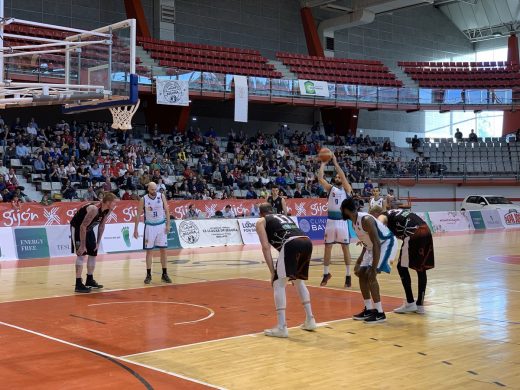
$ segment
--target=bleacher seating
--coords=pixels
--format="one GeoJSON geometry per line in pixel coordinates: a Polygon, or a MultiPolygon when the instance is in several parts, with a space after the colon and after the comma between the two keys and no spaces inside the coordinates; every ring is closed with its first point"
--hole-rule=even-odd
{"type": "Polygon", "coordinates": [[[185,42],[168,41],[151,38],[138,37],[138,42],[150,55],[153,59],[158,60],[160,66],[168,68],[230,74],[276,78],[280,78],[281,74],[275,70],[272,64],[256,50],[242,49],[219,46],[196,44],[185,42]]]}
{"type": "Polygon", "coordinates": [[[278,52],[277,56],[285,65],[301,79],[308,79],[346,84],[367,85],[399,87],[402,86],[402,82],[396,79],[395,75],[389,71],[388,67],[384,66],[380,61],[317,57],[291,53],[278,52]]]}
{"type": "Polygon", "coordinates": [[[418,83],[420,87],[431,88],[461,88],[465,89],[486,88],[508,88],[520,86],[520,66],[515,64],[504,61],[491,61],[489,62],[398,62],[398,65],[414,80],[418,83]]]}

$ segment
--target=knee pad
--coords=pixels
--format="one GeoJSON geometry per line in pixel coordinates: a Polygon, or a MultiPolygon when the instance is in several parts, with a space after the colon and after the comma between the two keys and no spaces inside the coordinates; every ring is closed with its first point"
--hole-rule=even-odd
{"type": "Polygon", "coordinates": [[[82,266],[84,262],[84,256],[77,256],[75,264],[78,266],[82,266]]]}

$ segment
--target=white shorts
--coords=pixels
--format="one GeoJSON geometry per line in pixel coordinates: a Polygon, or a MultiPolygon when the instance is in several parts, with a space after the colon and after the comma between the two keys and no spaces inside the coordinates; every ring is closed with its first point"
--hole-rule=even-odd
{"type": "MultiPolygon", "coordinates": [[[[385,240],[381,245],[381,252],[379,261],[378,266],[378,271],[383,272],[390,273],[391,269],[391,263],[395,259],[397,252],[398,246],[396,237],[392,237],[385,240]]],[[[367,248],[364,255],[360,266],[364,267],[372,265],[373,259],[373,254],[372,249],[367,248]]]]}
{"type": "Polygon", "coordinates": [[[350,244],[350,236],[348,228],[348,222],[344,220],[337,220],[327,219],[325,230],[325,244],[332,244],[336,243],[343,244],[350,244]]]}
{"type": "Polygon", "coordinates": [[[157,248],[167,248],[168,244],[167,243],[167,235],[165,232],[166,225],[167,224],[163,223],[158,225],[149,225],[145,224],[144,232],[143,237],[143,249],[147,250],[157,248]]]}

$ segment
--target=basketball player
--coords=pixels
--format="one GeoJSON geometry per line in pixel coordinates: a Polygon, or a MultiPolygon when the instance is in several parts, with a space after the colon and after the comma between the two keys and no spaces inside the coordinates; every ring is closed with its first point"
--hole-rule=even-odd
{"type": "Polygon", "coordinates": [[[348,225],[342,218],[340,207],[344,199],[351,197],[352,192],[352,188],[345,175],[338,163],[335,155],[332,153],[332,161],[336,171],[336,175],[332,181],[333,185],[327,182],[324,177],[324,171],[326,163],[322,162],[319,170],[317,176],[319,182],[323,187],[325,191],[329,193],[328,198],[328,216],[325,229],[324,269],[323,277],[320,285],[325,287],[332,276],[329,269],[333,244],[338,243],[341,245],[344,260],[346,267],[345,287],[351,287],[351,272],[350,270],[351,258],[349,249],[350,237],[348,229],[348,225]]]}
{"type": "Polygon", "coordinates": [[[380,207],[374,207],[370,213],[390,228],[389,229],[398,239],[403,240],[397,267],[406,295],[406,300],[401,307],[394,309],[394,313],[403,313],[416,312],[420,314],[424,314],[424,298],[427,282],[426,270],[434,268],[434,255],[433,240],[431,232],[426,222],[422,220],[419,216],[407,210],[391,210],[384,212],[380,207]],[[418,284],[418,297],[416,302],[414,299],[411,284],[411,280],[408,268],[412,268],[417,272],[418,284]]]}
{"type": "Polygon", "coordinates": [[[152,278],[151,272],[153,257],[152,249],[159,248],[162,268],[162,275],[161,280],[166,283],[173,283],[168,275],[166,262],[167,236],[170,231],[170,216],[167,201],[165,195],[157,193],[157,185],[153,182],[149,182],[147,186],[147,193],[140,199],[134,227],[134,238],[138,239],[138,228],[140,217],[144,211],[144,221],[145,225],[143,237],[143,248],[146,252],[146,260],[147,274],[144,283],[150,285],[152,278]]]}
{"type": "Polygon", "coordinates": [[[395,237],[385,225],[371,215],[363,212],[358,212],[358,206],[356,201],[351,198],[343,201],[341,208],[343,218],[351,220],[355,231],[360,241],[364,247],[357,261],[354,271],[359,278],[360,287],[365,305],[364,310],[360,313],[353,316],[353,320],[363,320],[367,323],[377,323],[386,321],[386,316],[383,310],[380,296],[379,285],[377,279],[377,274],[382,271],[389,273],[391,269],[389,262],[395,257],[397,250],[397,246],[395,237]]]}
{"type": "Polygon", "coordinates": [[[369,213],[371,213],[372,208],[377,207],[381,208],[384,212],[387,209],[385,200],[384,198],[380,196],[380,189],[375,187],[372,191],[372,196],[369,201],[369,213]]]}
{"type": "Polygon", "coordinates": [[[273,186],[271,190],[271,194],[272,194],[267,200],[271,205],[277,214],[282,214],[286,215],[288,214],[285,199],[281,196],[280,195],[280,190],[278,186],[273,186]]]}
{"type": "Polygon", "coordinates": [[[102,201],[98,203],[89,203],[81,207],[75,214],[70,222],[71,230],[72,253],[77,255],[75,264],[76,274],[75,292],[80,293],[89,293],[91,288],[98,289],[104,288],[93,279],[98,248],[102,238],[105,226],[107,216],[112,209],[116,198],[113,193],[107,192],[104,196],[102,201]],[[87,263],[87,275],[85,285],[82,281],[82,274],[85,255],[88,256],[87,263]],[[97,240],[94,229],[98,225],[97,240]]]}
{"type": "Polygon", "coordinates": [[[292,219],[282,214],[274,213],[270,203],[263,203],[259,206],[260,217],[256,224],[256,230],[259,237],[264,258],[271,273],[271,280],[274,290],[274,298],[278,323],[275,328],[264,330],[266,336],[285,338],[289,336],[286,323],[286,293],[285,288],[288,281],[294,281],[298,295],[304,308],[306,316],[305,322],[301,326],[302,330],[312,331],[316,330],[316,323],[312,313],[310,295],[304,281],[308,279],[309,265],[313,247],[311,241],[297,226],[292,219]],[[271,245],[280,253],[277,262],[274,266],[271,252],[271,245]]]}

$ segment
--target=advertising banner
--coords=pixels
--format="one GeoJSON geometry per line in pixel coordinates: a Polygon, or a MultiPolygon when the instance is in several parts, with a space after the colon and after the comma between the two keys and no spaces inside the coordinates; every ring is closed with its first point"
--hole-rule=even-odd
{"type": "Polygon", "coordinates": [[[505,228],[519,228],[520,226],[520,212],[519,212],[514,209],[510,209],[512,210],[498,210],[502,223],[505,228]]]}
{"type": "Polygon", "coordinates": [[[170,222],[171,228],[167,238],[168,242],[168,248],[171,249],[177,249],[181,248],[179,237],[175,220],[172,219],[170,222]]]}
{"type": "Polygon", "coordinates": [[[45,227],[40,228],[18,228],[14,229],[16,249],[18,259],[50,258],[50,252],[45,227]]]}
{"type": "Polygon", "coordinates": [[[140,223],[138,229],[139,238],[137,239],[133,238],[134,224],[130,223],[117,223],[115,224],[110,224],[105,226],[105,228],[101,243],[104,251],[108,253],[115,252],[130,251],[143,250],[143,238],[144,224],[140,223]]]}
{"type": "Polygon", "coordinates": [[[71,240],[71,233],[69,225],[60,225],[58,226],[49,226],[45,227],[48,242],[49,246],[50,257],[70,256],[72,255],[71,240]]]}
{"type": "Polygon", "coordinates": [[[242,243],[239,227],[236,219],[211,219],[207,220],[184,220],[182,221],[176,220],[177,230],[179,235],[180,243],[183,248],[193,248],[232,245],[238,245],[242,243]]]}
{"type": "Polygon", "coordinates": [[[246,76],[242,76],[234,75],[235,95],[235,103],[234,122],[248,122],[248,80],[246,76]]]}
{"type": "Polygon", "coordinates": [[[503,229],[504,227],[499,213],[498,210],[482,210],[479,212],[481,212],[484,222],[486,230],[487,229],[503,229]]]}
{"type": "Polygon", "coordinates": [[[189,106],[189,82],[185,80],[156,79],[157,99],[157,104],[169,105],[184,106],[189,106]]]}
{"type": "Polygon", "coordinates": [[[468,212],[428,212],[429,219],[433,228],[434,233],[444,232],[459,231],[465,231],[474,230],[473,223],[472,225],[471,217],[468,212]]]}
{"type": "Polygon", "coordinates": [[[324,97],[329,98],[329,92],[328,83],[324,81],[299,80],[298,80],[299,84],[300,94],[303,96],[313,96],[324,97]]]}
{"type": "Polygon", "coordinates": [[[247,245],[248,244],[260,244],[258,236],[256,232],[256,224],[259,218],[248,218],[246,219],[239,219],[238,222],[243,243],[247,245]]]}
{"type": "Polygon", "coordinates": [[[17,259],[16,252],[15,242],[13,234],[13,229],[9,228],[0,228],[0,261],[7,260],[13,260],[17,259]]]}
{"type": "Polygon", "coordinates": [[[469,211],[472,221],[475,230],[485,230],[486,228],[483,218],[483,217],[480,211],[469,211]]]}
{"type": "Polygon", "coordinates": [[[320,216],[318,217],[298,217],[298,224],[301,230],[312,240],[324,240],[325,229],[327,217],[320,216]]]}

